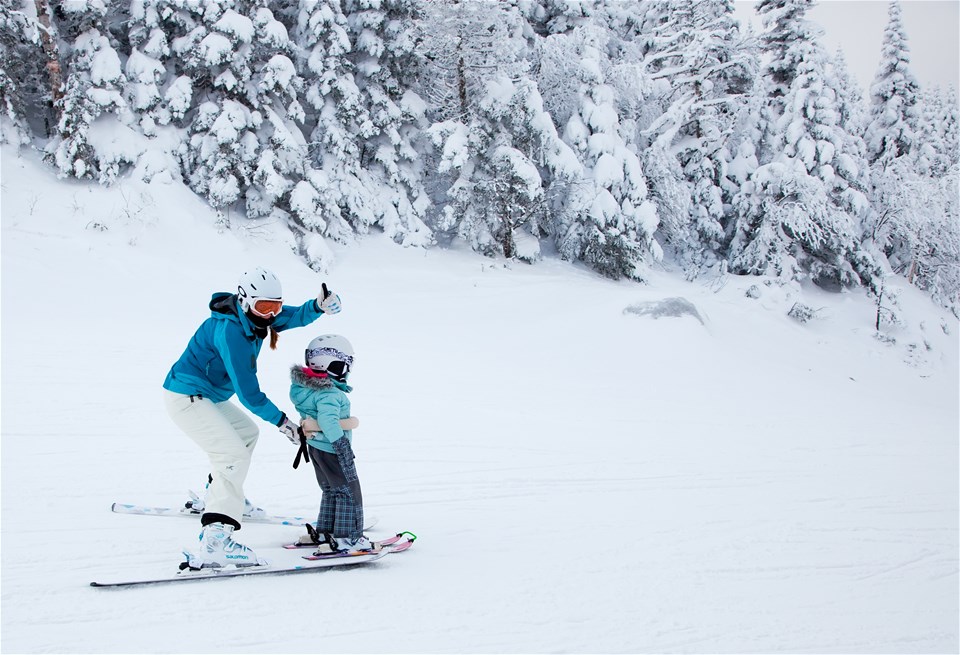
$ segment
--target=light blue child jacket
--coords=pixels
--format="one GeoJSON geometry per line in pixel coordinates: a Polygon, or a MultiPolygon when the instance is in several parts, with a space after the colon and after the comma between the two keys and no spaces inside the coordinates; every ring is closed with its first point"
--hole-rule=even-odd
{"type": "Polygon", "coordinates": [[[343,437],[352,442],[352,430],[342,430],[339,420],[350,417],[351,405],[347,394],[353,389],[346,384],[327,377],[312,377],[303,372],[302,366],[296,365],[291,368],[291,379],[290,398],[302,418],[314,418],[322,430],[306,442],[311,446],[329,453],[334,453],[333,443],[343,437]]]}
{"type": "MultiPolygon", "coordinates": [[[[174,363],[163,384],[164,389],[186,395],[200,395],[214,402],[222,402],[230,399],[235,393],[242,404],[250,411],[265,421],[278,426],[284,414],[260,389],[257,377],[257,361],[267,330],[257,328],[240,309],[236,294],[215,293],[210,302],[211,316],[201,324],[178,361],[174,363]]],[[[314,299],[298,307],[284,305],[271,327],[278,331],[306,326],[323,314],[314,299]]]]}

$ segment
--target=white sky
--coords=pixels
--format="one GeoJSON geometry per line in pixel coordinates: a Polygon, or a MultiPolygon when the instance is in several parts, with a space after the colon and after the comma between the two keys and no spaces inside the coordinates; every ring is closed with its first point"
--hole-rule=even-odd
{"type": "MultiPolygon", "coordinates": [[[[911,69],[922,87],[935,86],[960,88],[960,0],[901,0],[902,16],[911,56],[911,69]]],[[[851,73],[867,95],[879,62],[883,32],[888,21],[888,2],[884,0],[820,0],[808,15],[809,19],[819,24],[824,30],[824,44],[830,52],[842,49],[851,73]]],[[[753,9],[755,2],[749,0],[735,0],[736,15],[742,22],[751,21],[758,33],[763,26],[753,9]]]]}

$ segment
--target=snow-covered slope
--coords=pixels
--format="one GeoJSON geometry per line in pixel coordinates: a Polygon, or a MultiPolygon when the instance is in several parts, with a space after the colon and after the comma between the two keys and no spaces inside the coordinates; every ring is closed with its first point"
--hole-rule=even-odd
{"type": "MultiPolygon", "coordinates": [[[[2,645],[4,652],[944,652],[958,649],[958,321],[906,284],[901,297],[905,322],[881,341],[873,336],[874,304],[860,292],[833,294],[733,277],[690,284],[657,272],[648,286],[612,282],[554,259],[530,266],[498,262],[460,251],[402,249],[377,236],[335,251],[339,259],[327,275],[314,274],[293,255],[279,227],[230,217],[234,230],[218,232],[213,213],[181,186],[124,184],[109,189],[55,180],[29,155],[2,150],[2,645]],[[344,312],[282,335],[277,352],[265,351],[259,361],[261,385],[280,407],[289,410],[287,370],[313,336],[331,331],[347,335],[358,351],[352,404],[362,423],[354,438],[366,506],[380,521],[377,534],[409,529],[421,536],[413,550],[364,569],[115,591],[88,588],[95,578],[170,571],[198,530],[188,521],[111,514],[111,501],[178,504],[207,474],[203,454],[170,423],[161,403],[160,382],[202,319],[211,292],[232,289],[241,270],[256,264],[276,270],[292,303],[314,296],[324,280],[342,296],[344,312]],[[675,308],[688,300],[702,319],[623,312],[629,307],[675,308]],[[786,316],[796,301],[818,309],[817,318],[803,325],[786,316]]],[[[314,513],[319,495],[310,469],[292,470],[293,450],[274,428],[264,424],[246,491],[255,502],[276,512],[314,513]]],[[[292,527],[246,525],[238,536],[267,556],[298,531],[292,527]]]]}

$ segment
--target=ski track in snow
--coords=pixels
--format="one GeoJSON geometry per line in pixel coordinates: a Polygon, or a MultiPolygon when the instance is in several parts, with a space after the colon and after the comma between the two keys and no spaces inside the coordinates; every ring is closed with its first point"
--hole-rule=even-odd
{"type": "MultiPolygon", "coordinates": [[[[291,254],[281,235],[264,242],[215,231],[211,214],[179,189],[150,188],[158,215],[132,225],[110,208],[114,190],[55,181],[3,148],[2,645],[4,652],[417,652],[956,652],[958,648],[958,397],[957,322],[909,288],[902,295],[918,318],[889,346],[871,337],[871,301],[858,293],[831,295],[805,288],[831,318],[800,327],[785,316],[792,300],[765,288],[764,306],[742,296],[753,280],[729,279],[716,290],[657,273],[649,286],[610,282],[557,261],[508,267],[459,251],[401,249],[376,237],[337,251],[340,260],[326,277],[310,272],[291,254]],[[261,384],[281,408],[289,408],[287,369],[317,333],[348,334],[359,350],[352,399],[361,423],[354,440],[367,511],[380,518],[374,537],[409,529],[421,537],[411,550],[356,569],[112,591],[90,589],[91,579],[169,572],[200,527],[184,519],[113,515],[112,501],[174,506],[202,484],[206,469],[200,451],[170,423],[161,404],[160,383],[201,319],[210,293],[227,288],[250,262],[275,267],[290,299],[306,300],[326,281],[343,297],[344,313],[281,336],[280,348],[259,358],[261,384]],[[627,305],[668,297],[687,297],[708,320],[623,316],[627,305]],[[110,227],[105,233],[84,228],[95,216],[110,227]],[[932,347],[912,356],[906,345],[925,341],[932,347]]],[[[247,486],[248,497],[273,512],[312,516],[319,498],[311,470],[291,470],[294,453],[274,428],[263,425],[247,486]]],[[[275,561],[293,561],[299,553],[278,549],[298,528],[247,523],[237,536],[275,561]]]]}

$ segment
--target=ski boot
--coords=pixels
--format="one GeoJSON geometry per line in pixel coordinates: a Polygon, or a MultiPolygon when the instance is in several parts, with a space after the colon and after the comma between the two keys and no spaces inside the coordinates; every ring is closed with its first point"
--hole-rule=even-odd
{"type": "Polygon", "coordinates": [[[251,548],[233,540],[232,534],[235,530],[234,526],[222,523],[212,523],[203,527],[199,539],[199,549],[197,554],[184,551],[187,561],[181,565],[181,569],[188,568],[195,570],[206,568],[220,568],[232,565],[239,567],[268,565],[266,561],[258,557],[251,548]]]}

